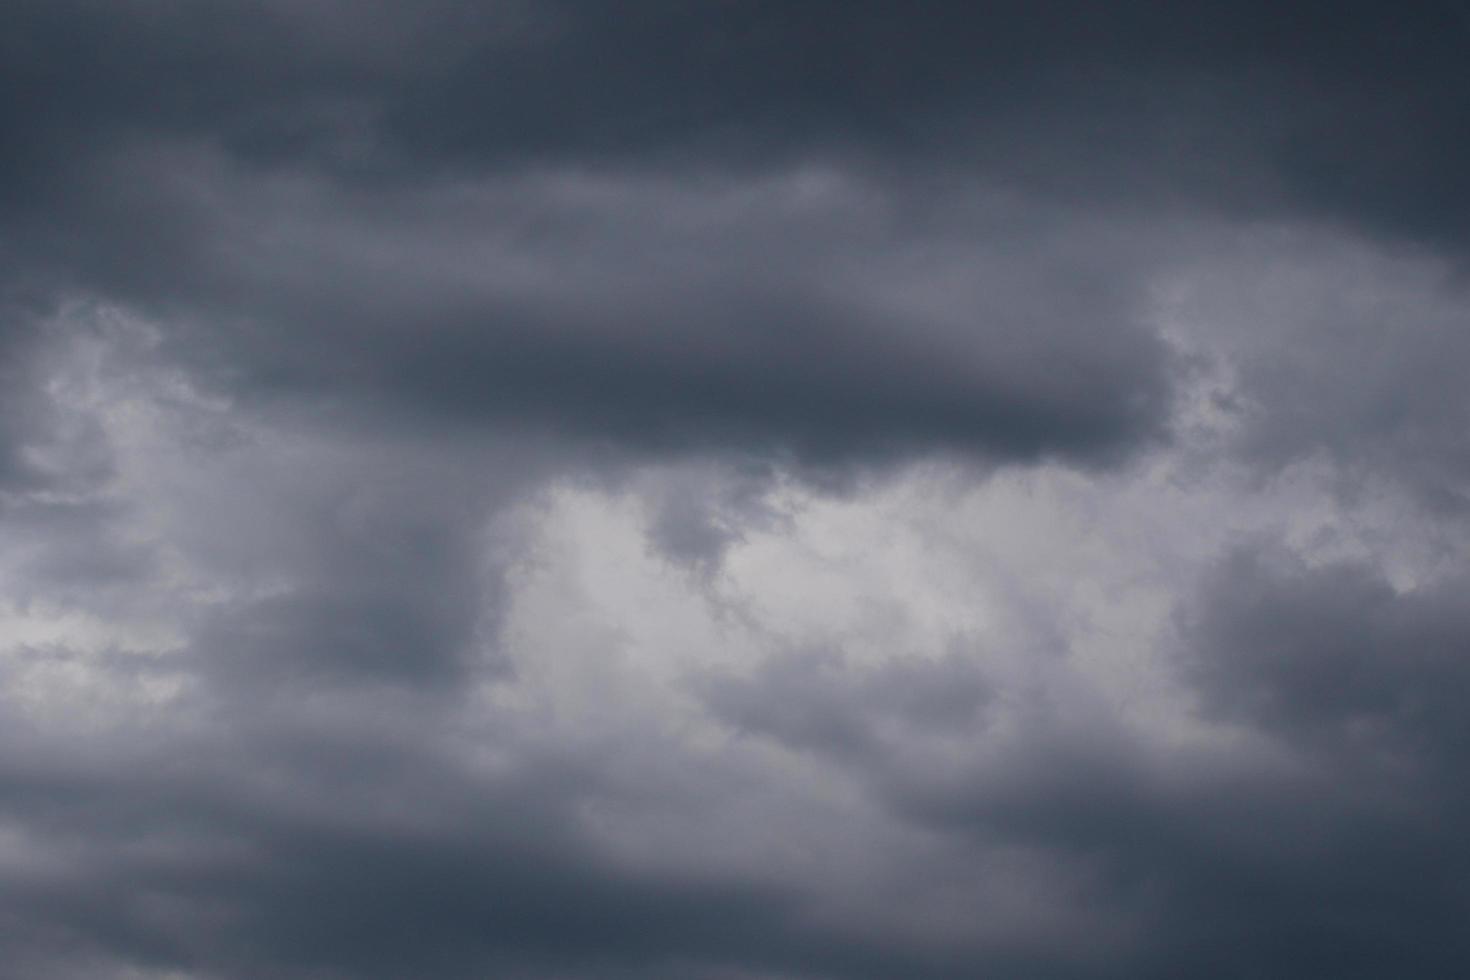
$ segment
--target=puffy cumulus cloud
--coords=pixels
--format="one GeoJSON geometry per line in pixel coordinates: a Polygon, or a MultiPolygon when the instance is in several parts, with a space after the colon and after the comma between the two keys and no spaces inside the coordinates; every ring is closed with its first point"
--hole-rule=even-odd
{"type": "Polygon", "coordinates": [[[1452,976],[1465,959],[1465,655],[1469,645],[1464,224],[1466,20],[1456,4],[1119,4],[663,3],[17,2],[0,17],[0,785],[0,978],[667,977],[671,978],[1452,976]]]}
{"type": "Polygon", "coordinates": [[[1457,912],[1460,735],[1453,719],[1458,591],[1434,553],[1440,522],[1366,500],[1344,506],[1331,472],[1310,469],[1264,487],[1248,472],[1199,489],[1189,463],[1105,480],[1044,470],[941,490],[933,473],[842,499],[780,491],[768,504],[779,512],[725,547],[713,578],[647,549],[658,519],[639,499],[566,490],[540,514],[536,558],[521,571],[509,611],[508,656],[522,668],[494,686],[491,701],[566,745],[611,746],[603,772],[622,792],[588,810],[591,830],[619,853],[657,865],[756,868],[803,891],[818,915],[950,956],[938,975],[959,975],[998,963],[1046,976],[1232,976],[1273,969],[1369,976],[1401,963],[1439,976],[1458,954],[1432,942],[1457,912]],[[1411,584],[1401,598],[1382,570],[1398,567],[1411,584]],[[1240,542],[1278,541],[1243,553],[1240,542]]]}

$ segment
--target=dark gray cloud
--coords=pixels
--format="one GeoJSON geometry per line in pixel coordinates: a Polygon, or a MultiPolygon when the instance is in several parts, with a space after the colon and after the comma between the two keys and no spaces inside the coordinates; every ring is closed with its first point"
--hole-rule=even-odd
{"type": "Polygon", "coordinates": [[[820,170],[742,182],[579,175],[495,179],[484,185],[365,194],[307,178],[261,178],[210,152],[175,148],[133,153],[117,169],[128,180],[99,227],[71,228],[55,260],[78,289],[165,320],[171,345],[221,386],[245,397],[312,399],[383,417],[475,425],[511,421],[645,451],[729,448],[827,463],[867,453],[885,458],[944,447],[987,457],[1108,459],[1160,436],[1168,406],[1167,350],[1144,325],[1137,250],[1125,241],[1112,256],[1083,250],[1025,203],[983,208],[964,227],[965,204],[820,170]],[[972,264],[952,308],[923,308],[904,295],[866,295],[848,284],[855,276],[875,285],[915,273],[913,250],[938,244],[948,265],[972,264]]]}
{"type": "MultiPolygon", "coordinates": [[[[672,246],[708,250],[704,277],[627,284],[581,311],[389,268],[328,238],[299,242],[279,208],[347,224],[364,202],[332,189],[354,187],[381,212],[385,194],[413,213],[427,213],[416,189],[535,168],[650,167],[661,173],[723,171],[752,149],[762,168],[810,158],[859,161],[882,172],[957,173],[1069,201],[1193,204],[1256,215],[1311,213],[1438,242],[1459,233],[1442,201],[1460,168],[1452,130],[1466,61],[1454,8],[1429,5],[1388,12],[1367,5],[1241,6],[1210,13],[1145,2],[1096,11],[1085,5],[935,6],[919,17],[887,5],[719,5],[706,9],[654,3],[617,11],[594,4],[373,8],[346,18],[329,5],[222,4],[207,13],[158,5],[18,4],[8,8],[11,164],[6,242],[20,269],[92,294],[211,324],[205,344],[251,384],[288,384],[492,416],[543,417],[549,424],[652,445],[772,444],[816,456],[934,444],[1002,455],[1105,454],[1152,434],[1168,404],[1158,349],[1136,326],[1129,267],[1078,268],[1067,258],[993,309],[969,311],[979,337],[961,351],[929,344],[907,311],[853,308],[809,289],[821,276],[807,253],[769,254],[765,268],[708,242],[672,242],[647,229],[671,203],[649,198],[613,219],[608,245],[634,257],[672,246]],[[261,185],[294,175],[319,182],[271,203],[261,185]],[[312,335],[325,356],[309,357],[275,332],[312,335]],[[1096,297],[1098,274],[1122,295],[1096,297]]],[[[489,234],[581,237],[532,204],[516,213],[493,207],[468,227],[450,215],[415,229],[421,245],[452,249],[489,234]]]]}
{"type": "Polygon", "coordinates": [[[1470,21],[1459,3],[1329,4],[734,2],[17,2],[0,9],[0,936],[3,978],[630,977],[708,978],[1453,976],[1466,959],[1466,668],[1467,301],[1461,175],[1470,165],[1470,21]]]}
{"type": "Polygon", "coordinates": [[[1192,616],[1191,670],[1208,711],[1306,741],[1314,738],[1348,750],[1360,738],[1373,750],[1449,752],[1452,765],[1467,741],[1459,709],[1470,681],[1464,654],[1470,638],[1470,612],[1463,604],[1464,583],[1458,579],[1400,592],[1372,566],[1349,562],[1310,569],[1291,556],[1264,550],[1239,551],[1214,573],[1207,587],[1207,600],[1192,616]]]}
{"type": "Polygon", "coordinates": [[[1189,195],[1238,206],[1296,207],[1429,237],[1461,237],[1465,229],[1441,202],[1456,192],[1465,146],[1454,135],[1465,113],[1465,11],[1449,0],[1386,7],[1368,3],[1242,4],[1206,9],[1142,0],[1101,8],[1073,2],[930,5],[921,15],[885,3],[717,4],[697,7],[655,2],[624,9],[593,3],[372,5],[345,15],[337,4],[221,3],[206,11],[156,5],[10,4],[6,67],[15,80],[6,128],[22,152],[11,154],[15,190],[57,189],[57,165],[137,137],[203,136],[258,164],[324,166],[340,175],[420,180],[426,171],[477,171],[533,160],[699,155],[737,161],[835,146],[880,156],[957,152],[960,165],[1065,192],[1189,195]],[[1085,160],[1071,151],[1078,138],[1089,141],[1085,160]]]}

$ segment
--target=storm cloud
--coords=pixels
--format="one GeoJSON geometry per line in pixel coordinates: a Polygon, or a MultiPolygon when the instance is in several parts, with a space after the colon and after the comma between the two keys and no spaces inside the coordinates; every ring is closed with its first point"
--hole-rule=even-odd
{"type": "Polygon", "coordinates": [[[12,1],[0,9],[0,928],[0,978],[614,977],[783,978],[1450,977],[1466,959],[1470,647],[1470,287],[1464,174],[1470,166],[1470,11],[1462,4],[704,2],[12,1]]]}

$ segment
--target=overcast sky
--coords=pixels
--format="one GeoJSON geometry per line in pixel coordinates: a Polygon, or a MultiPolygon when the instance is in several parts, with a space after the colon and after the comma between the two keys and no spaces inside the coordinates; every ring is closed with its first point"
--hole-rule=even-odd
{"type": "Polygon", "coordinates": [[[339,978],[1243,980],[1461,977],[1470,952],[1470,7],[1455,0],[1293,2],[828,0],[2,0],[0,46],[0,980],[335,980],[339,978]]]}

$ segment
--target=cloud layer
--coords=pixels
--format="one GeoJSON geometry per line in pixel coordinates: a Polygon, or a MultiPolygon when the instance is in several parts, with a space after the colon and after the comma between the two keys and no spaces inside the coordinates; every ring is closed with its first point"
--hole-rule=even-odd
{"type": "Polygon", "coordinates": [[[774,978],[1452,977],[1465,959],[1467,698],[1470,694],[1466,223],[1470,17],[1459,4],[1119,4],[663,3],[21,2],[0,18],[0,936],[3,978],[631,977],[774,978]]]}

